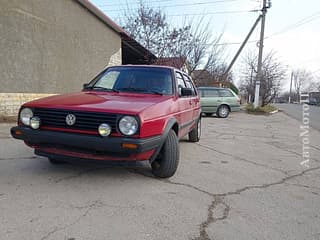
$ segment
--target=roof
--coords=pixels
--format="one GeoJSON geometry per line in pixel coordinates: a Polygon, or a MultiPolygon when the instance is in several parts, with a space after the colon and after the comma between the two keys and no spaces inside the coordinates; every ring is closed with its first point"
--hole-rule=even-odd
{"type": "Polygon", "coordinates": [[[213,77],[213,76],[209,71],[205,70],[196,70],[194,71],[193,72],[194,78],[208,79],[212,79],[213,77]]]}
{"type": "Polygon", "coordinates": [[[225,89],[222,87],[205,87],[201,86],[197,88],[200,89],[212,89],[216,90],[217,89],[225,89]]]}
{"type": "Polygon", "coordinates": [[[139,52],[138,54],[143,56],[147,59],[156,59],[156,56],[149,51],[149,50],[145,48],[139,43],[134,39],[125,30],[119,26],[112,20],[107,16],[100,10],[90,2],[87,0],[74,0],[77,2],[85,8],[92,14],[110,28],[110,29],[119,34],[123,44],[125,48],[133,48],[139,52]]]}
{"type": "Polygon", "coordinates": [[[160,65],[169,66],[179,69],[181,69],[184,65],[186,62],[186,58],[182,57],[169,57],[165,58],[158,58],[155,63],[156,65],[160,65]]]}
{"type": "Polygon", "coordinates": [[[129,36],[129,34],[125,32],[125,30],[120,27],[100,10],[95,6],[87,0],[74,0],[77,2],[87,9],[88,10],[100,20],[104,23],[110,28],[114,31],[120,34],[121,33],[123,33],[129,36]]]}

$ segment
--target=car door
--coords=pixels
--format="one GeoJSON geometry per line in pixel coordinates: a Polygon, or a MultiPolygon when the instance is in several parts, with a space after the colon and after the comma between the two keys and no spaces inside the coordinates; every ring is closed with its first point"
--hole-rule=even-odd
{"type": "MultiPolygon", "coordinates": [[[[193,92],[193,94],[194,95],[190,96],[192,110],[193,112],[193,120],[199,119],[198,118],[200,114],[200,102],[199,98],[198,93],[193,83],[191,78],[188,75],[184,74],[183,75],[184,79],[186,83],[187,88],[191,88],[193,92]]],[[[193,126],[190,127],[193,128],[193,126]]]]}
{"type": "Polygon", "coordinates": [[[222,102],[221,96],[220,98],[219,96],[218,89],[210,88],[204,88],[206,89],[202,89],[201,101],[202,111],[204,113],[216,113],[218,107],[222,102]]]}
{"type": "Polygon", "coordinates": [[[182,96],[181,93],[181,88],[186,88],[187,86],[182,73],[178,71],[175,72],[177,85],[178,93],[178,98],[179,112],[177,117],[179,122],[179,137],[183,136],[188,133],[190,125],[192,124],[193,114],[193,106],[192,100],[190,96],[182,96]]]}
{"type": "Polygon", "coordinates": [[[222,99],[223,103],[229,106],[231,110],[232,111],[240,107],[240,105],[238,101],[238,97],[234,94],[228,89],[220,89],[219,92],[219,94],[222,99]]]}

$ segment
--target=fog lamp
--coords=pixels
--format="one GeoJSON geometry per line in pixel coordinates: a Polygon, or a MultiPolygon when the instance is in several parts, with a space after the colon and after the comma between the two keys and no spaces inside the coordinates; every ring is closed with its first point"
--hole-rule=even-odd
{"type": "Polygon", "coordinates": [[[112,130],[111,126],[108,124],[102,123],[104,124],[99,125],[98,131],[101,136],[109,136],[112,130]]]}
{"type": "Polygon", "coordinates": [[[36,129],[38,129],[40,127],[41,121],[39,117],[32,117],[30,120],[30,124],[31,128],[36,129]]]}

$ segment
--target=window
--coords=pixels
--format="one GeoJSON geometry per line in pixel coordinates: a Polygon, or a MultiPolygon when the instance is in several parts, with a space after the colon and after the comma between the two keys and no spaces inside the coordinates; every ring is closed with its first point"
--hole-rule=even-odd
{"type": "Polygon", "coordinates": [[[220,89],[219,91],[219,95],[222,97],[234,97],[234,95],[227,89],[220,89]]]}
{"type": "Polygon", "coordinates": [[[119,75],[119,72],[117,71],[109,71],[108,74],[106,74],[102,75],[100,79],[95,85],[97,87],[102,87],[112,89],[119,75]]]}
{"type": "Polygon", "coordinates": [[[196,94],[196,91],[194,86],[190,77],[184,74],[183,76],[185,80],[187,88],[191,88],[193,92],[193,96],[197,95],[196,94]]]}
{"type": "Polygon", "coordinates": [[[217,89],[205,89],[201,90],[203,91],[203,97],[219,97],[219,94],[217,89]]]}
{"type": "Polygon", "coordinates": [[[178,93],[180,97],[182,94],[181,90],[182,88],[186,88],[186,85],[184,81],[181,73],[177,72],[176,71],[176,76],[178,88],[178,93]]]}
{"type": "Polygon", "coordinates": [[[176,74],[178,86],[179,87],[185,88],[186,86],[186,85],[181,74],[178,72],[176,72],[176,74]]]}

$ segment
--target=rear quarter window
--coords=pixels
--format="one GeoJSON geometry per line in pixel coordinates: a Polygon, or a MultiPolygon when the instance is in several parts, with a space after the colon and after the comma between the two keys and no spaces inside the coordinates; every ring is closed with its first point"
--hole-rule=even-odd
{"type": "Polygon", "coordinates": [[[230,90],[226,89],[221,89],[223,90],[219,90],[219,93],[220,97],[234,97],[234,96],[230,90]]]}

